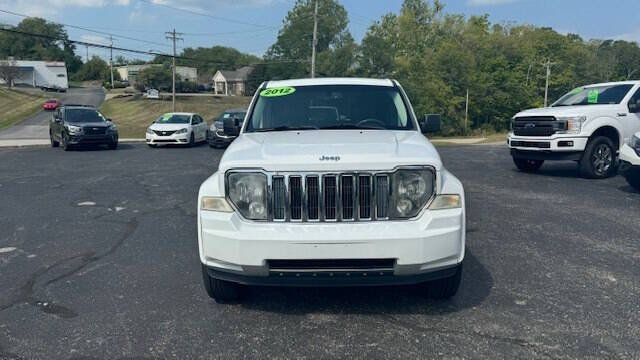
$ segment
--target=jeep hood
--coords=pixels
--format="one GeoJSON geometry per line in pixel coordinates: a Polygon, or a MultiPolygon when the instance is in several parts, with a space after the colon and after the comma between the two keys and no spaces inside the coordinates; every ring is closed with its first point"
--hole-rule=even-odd
{"type": "Polygon", "coordinates": [[[439,171],[442,165],[440,157],[433,145],[420,133],[415,131],[361,130],[311,130],[307,131],[296,131],[253,133],[246,133],[237,138],[225,152],[218,168],[223,172],[235,168],[259,168],[269,171],[317,171],[390,170],[401,165],[432,165],[439,171]]]}

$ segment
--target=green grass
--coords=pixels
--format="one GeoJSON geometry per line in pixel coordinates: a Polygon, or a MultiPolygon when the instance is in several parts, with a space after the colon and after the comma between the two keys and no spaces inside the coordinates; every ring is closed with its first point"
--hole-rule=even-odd
{"type": "MultiPolygon", "coordinates": [[[[112,119],[118,127],[120,138],[144,138],[146,129],[156,118],[165,113],[172,111],[172,104],[171,100],[149,100],[139,97],[127,97],[123,98],[116,98],[106,101],[102,106],[100,110],[106,116],[112,119]]],[[[234,108],[247,108],[250,101],[251,97],[178,97],[176,100],[176,111],[181,112],[192,112],[200,114],[206,120],[210,123],[227,109],[234,108]]]]}
{"type": "Polygon", "coordinates": [[[51,97],[45,96],[33,95],[5,88],[0,88],[0,129],[8,127],[23,120],[29,116],[34,114],[40,111],[44,102],[51,97]]]}

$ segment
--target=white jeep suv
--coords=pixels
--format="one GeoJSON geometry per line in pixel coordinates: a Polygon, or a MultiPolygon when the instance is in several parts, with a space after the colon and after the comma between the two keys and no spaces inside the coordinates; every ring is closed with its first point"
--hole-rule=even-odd
{"type": "Polygon", "coordinates": [[[625,142],[629,141],[633,134],[640,131],[640,81],[621,82],[591,85],[575,89],[562,97],[550,107],[523,111],[514,116],[512,123],[512,131],[509,135],[508,142],[515,165],[522,171],[537,171],[545,160],[573,160],[579,162],[579,167],[584,176],[591,178],[605,178],[615,174],[619,149],[625,142]]]}
{"type": "Polygon", "coordinates": [[[222,302],[237,299],[246,285],[279,286],[342,286],[428,283],[429,295],[447,299],[455,294],[460,284],[465,247],[465,201],[462,183],[445,169],[436,150],[422,133],[440,130],[440,117],[416,118],[406,94],[396,81],[346,78],[325,78],[267,82],[256,92],[241,128],[231,119],[224,120],[225,133],[240,134],[223,155],[217,171],[201,185],[198,201],[198,230],[199,252],[205,289],[212,298],[222,302]]]}

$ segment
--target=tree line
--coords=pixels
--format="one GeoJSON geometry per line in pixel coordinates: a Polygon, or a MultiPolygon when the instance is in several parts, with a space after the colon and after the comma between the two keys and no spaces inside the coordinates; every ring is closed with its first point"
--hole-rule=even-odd
{"type": "MultiPolygon", "coordinates": [[[[357,43],[348,29],[349,21],[347,11],[338,0],[319,0],[316,76],[356,76],[398,79],[412,100],[417,113],[440,113],[443,117],[443,133],[447,135],[486,131],[503,131],[508,129],[510,118],[521,109],[543,106],[547,68],[542,64],[550,62],[549,98],[553,100],[575,87],[597,82],[640,79],[640,48],[637,43],[619,40],[586,40],[575,34],[561,34],[551,28],[509,23],[492,23],[487,15],[467,17],[446,12],[440,0],[405,0],[399,12],[386,14],[371,24],[361,42],[357,43]],[[468,123],[465,122],[467,91],[469,95],[468,123]]],[[[261,59],[229,47],[215,46],[184,49],[177,60],[178,65],[198,67],[201,82],[210,82],[217,69],[232,70],[248,65],[255,67],[249,78],[249,88],[255,89],[264,80],[309,77],[312,40],[314,0],[297,0],[284,19],[275,42],[261,59]]],[[[71,78],[77,80],[109,80],[108,64],[97,56],[83,64],[62,26],[36,18],[27,18],[15,28],[26,32],[48,34],[61,40],[57,41],[0,32],[0,60],[11,56],[20,59],[62,60],[66,62],[71,78]]],[[[165,65],[139,73],[138,77],[151,84],[168,85],[171,57],[158,56],[150,62],[165,65]]],[[[146,62],[116,57],[117,64],[146,62]]]]}

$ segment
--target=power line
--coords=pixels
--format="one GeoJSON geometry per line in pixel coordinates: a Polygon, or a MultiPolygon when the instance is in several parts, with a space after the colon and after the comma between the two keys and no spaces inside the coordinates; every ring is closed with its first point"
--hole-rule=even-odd
{"type": "MultiPolygon", "coordinates": [[[[103,35],[106,35],[128,40],[134,41],[156,45],[161,46],[169,47],[171,46],[165,43],[160,43],[142,39],[121,35],[100,31],[85,27],[67,24],[56,22],[52,22],[66,27],[67,27],[95,33],[103,35]]],[[[25,18],[32,18],[32,16],[11,11],[5,10],[0,9],[0,12],[17,16],[25,18]]],[[[44,19],[48,21],[50,20],[44,19]]]]}
{"type": "Polygon", "coordinates": [[[170,9],[177,11],[210,18],[222,21],[239,24],[257,27],[264,28],[273,27],[270,25],[258,24],[233,20],[223,17],[213,15],[206,13],[188,9],[173,6],[165,4],[158,3],[148,0],[138,0],[141,2],[170,9]]]}
{"type": "MultiPolygon", "coordinates": [[[[56,41],[61,41],[73,44],[93,47],[105,49],[111,49],[115,51],[125,52],[146,55],[171,58],[172,56],[168,54],[156,52],[131,49],[119,47],[114,47],[107,45],[83,41],[60,38],[57,38],[52,36],[25,32],[13,29],[0,28],[0,32],[4,32],[27,36],[38,37],[56,41]]],[[[242,63],[238,63],[234,64],[230,62],[218,62],[201,59],[182,56],[176,56],[177,59],[215,65],[239,65],[243,66],[258,65],[266,65],[278,63],[309,63],[309,60],[294,60],[288,59],[274,60],[266,62],[242,63]]]]}

